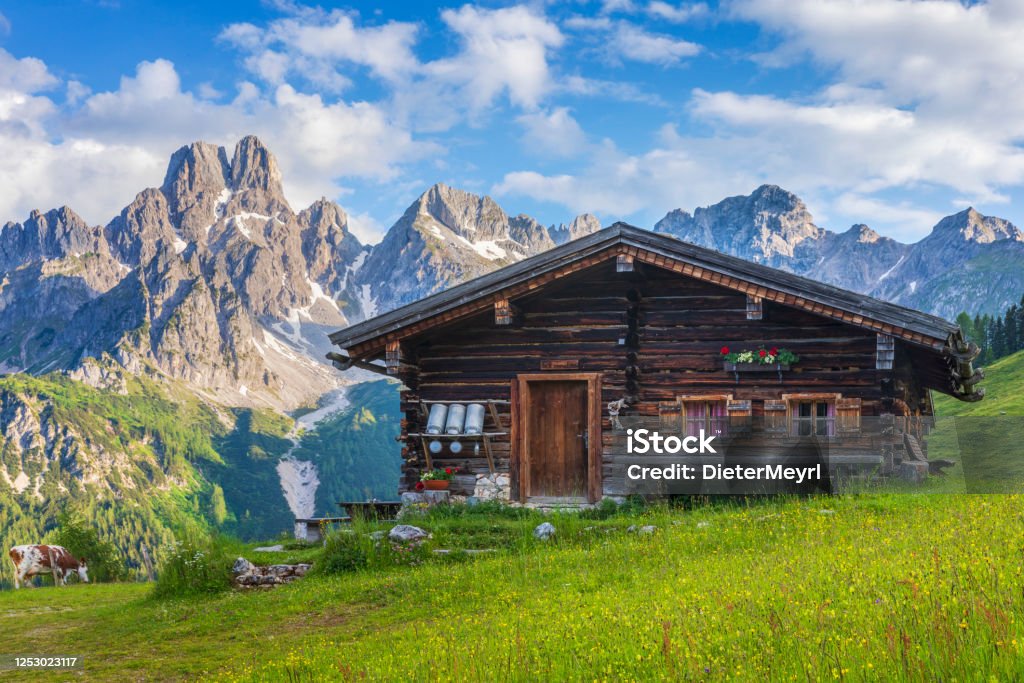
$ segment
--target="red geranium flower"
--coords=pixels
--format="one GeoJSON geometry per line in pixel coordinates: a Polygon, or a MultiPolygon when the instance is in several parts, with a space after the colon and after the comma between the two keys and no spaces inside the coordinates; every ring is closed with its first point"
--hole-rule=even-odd
{"type": "Polygon", "coordinates": [[[770,351],[770,354],[774,356],[777,355],[778,355],[778,349],[777,347],[773,347],[770,351]]]}
{"type": "Polygon", "coordinates": [[[417,491],[421,491],[425,488],[425,484],[421,481],[417,481],[415,485],[415,490],[417,491]]]}
{"type": "Polygon", "coordinates": [[[726,355],[729,353],[729,349],[727,346],[723,346],[720,350],[721,355],[726,355]]]}
{"type": "Polygon", "coordinates": [[[445,473],[448,474],[452,474],[453,472],[452,467],[451,469],[450,467],[445,469],[445,473]]]}
{"type": "Polygon", "coordinates": [[[767,355],[767,351],[766,351],[763,349],[762,348],[759,352],[759,356],[763,358],[764,357],[767,355]]]}

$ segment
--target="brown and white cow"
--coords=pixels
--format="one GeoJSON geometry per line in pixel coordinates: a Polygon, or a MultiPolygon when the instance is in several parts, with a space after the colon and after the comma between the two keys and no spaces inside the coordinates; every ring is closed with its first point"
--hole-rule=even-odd
{"type": "Polygon", "coordinates": [[[53,576],[55,586],[66,585],[66,577],[75,571],[82,581],[88,583],[87,569],[87,563],[85,559],[78,560],[64,547],[53,545],[19,545],[10,549],[9,555],[15,567],[15,589],[20,588],[21,583],[37,575],[49,573],[53,576]]]}

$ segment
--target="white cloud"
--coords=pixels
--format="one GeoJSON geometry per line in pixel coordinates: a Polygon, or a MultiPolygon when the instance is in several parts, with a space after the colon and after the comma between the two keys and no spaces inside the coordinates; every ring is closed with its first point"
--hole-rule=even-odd
{"type": "Polygon", "coordinates": [[[353,65],[367,68],[373,76],[389,81],[400,80],[417,69],[419,64],[412,51],[418,32],[417,24],[393,22],[378,26],[357,27],[353,16],[339,10],[328,12],[295,6],[290,6],[291,15],[271,22],[264,29],[249,23],[230,24],[219,34],[222,40],[250,54],[245,63],[247,68],[262,79],[276,85],[284,82],[290,76],[297,76],[332,92],[340,91],[350,84],[350,80],[342,71],[353,65]]]}
{"type": "Polygon", "coordinates": [[[888,236],[905,241],[916,241],[921,235],[921,226],[933,227],[944,215],[940,212],[918,207],[908,202],[889,202],[849,192],[841,194],[834,200],[833,205],[835,210],[849,216],[861,216],[861,222],[876,226],[888,226],[886,232],[888,236]]]}
{"type": "Polygon", "coordinates": [[[375,218],[368,213],[348,214],[348,229],[364,244],[375,244],[381,241],[386,232],[387,228],[375,218]]]}
{"type": "Polygon", "coordinates": [[[11,23],[3,13],[0,13],[0,36],[6,36],[10,34],[11,30],[11,23]]]}
{"type": "Polygon", "coordinates": [[[709,15],[710,11],[708,5],[704,3],[683,4],[675,5],[658,0],[648,3],[645,12],[654,17],[675,23],[683,23],[693,19],[709,15]]]}
{"type": "Polygon", "coordinates": [[[681,139],[669,126],[658,133],[656,144],[647,152],[640,154],[626,154],[609,139],[594,147],[584,170],[577,174],[546,175],[533,171],[509,172],[492,190],[496,195],[513,196],[527,196],[537,200],[559,204],[576,213],[588,211],[596,213],[603,218],[631,218],[642,224],[651,224],[671,208],[688,207],[739,192],[748,192],[759,184],[755,175],[742,173],[738,176],[708,155],[708,151],[681,139]]]}
{"type": "MultiPolygon", "coordinates": [[[[166,60],[139,63],[135,75],[122,78],[117,90],[85,95],[60,110],[50,98],[0,86],[0,186],[0,215],[7,219],[23,218],[30,209],[68,204],[92,223],[106,222],[146,186],[160,185],[170,152],[186,142],[202,139],[230,146],[247,132],[257,134],[278,157],[285,181],[286,195],[298,208],[324,195],[338,197],[345,177],[384,181],[396,177],[399,166],[439,151],[436,144],[415,142],[410,132],[394,125],[381,107],[365,102],[326,102],[318,95],[306,95],[285,84],[264,93],[250,83],[241,83],[238,96],[228,104],[218,104],[183,90],[175,66],[166,60]]],[[[36,87],[53,87],[57,82],[38,62],[7,62],[18,67],[3,72],[7,82],[36,87]]],[[[9,56],[0,52],[0,62],[9,56]]]]}
{"type": "Polygon", "coordinates": [[[632,60],[651,64],[668,65],[676,64],[685,58],[694,56],[702,50],[697,44],[670,36],[648,32],[630,23],[620,22],[615,31],[612,45],[610,47],[615,53],[632,60]]]}
{"type": "Polygon", "coordinates": [[[605,14],[615,13],[617,12],[624,13],[633,13],[637,11],[637,5],[631,0],[602,0],[600,13],[605,14]]]}
{"type": "Polygon", "coordinates": [[[589,17],[575,15],[562,22],[566,28],[583,33],[582,38],[586,42],[598,44],[597,48],[590,50],[613,64],[618,63],[625,59],[645,63],[667,66],[677,64],[685,58],[695,56],[701,52],[701,45],[666,34],[650,32],[633,23],[623,20],[613,20],[605,16],[589,17]]]}
{"type": "Polygon", "coordinates": [[[45,64],[41,60],[30,57],[18,59],[0,48],[0,88],[34,93],[54,87],[58,83],[58,79],[49,72],[45,64]]]}
{"type": "Polygon", "coordinates": [[[586,147],[586,135],[567,107],[558,107],[548,112],[536,112],[522,115],[517,120],[525,129],[524,140],[530,151],[541,156],[560,156],[567,157],[576,155],[586,147]]]}
{"type": "Polygon", "coordinates": [[[466,5],[458,10],[444,10],[442,20],[460,37],[463,49],[454,57],[424,64],[424,71],[433,79],[456,87],[461,101],[468,102],[471,109],[478,111],[491,104],[501,92],[507,92],[510,101],[515,105],[529,109],[536,107],[541,99],[554,86],[547,59],[548,51],[563,44],[564,38],[556,25],[524,6],[487,10],[466,5]]]}

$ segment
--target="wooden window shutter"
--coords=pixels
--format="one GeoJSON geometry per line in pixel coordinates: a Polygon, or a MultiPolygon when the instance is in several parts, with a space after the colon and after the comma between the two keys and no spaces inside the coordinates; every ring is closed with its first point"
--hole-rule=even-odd
{"type": "Polygon", "coordinates": [[[883,370],[892,370],[894,362],[895,348],[894,338],[892,336],[883,334],[877,334],[876,343],[876,369],[883,370]]]}
{"type": "Polygon", "coordinates": [[[683,421],[683,405],[681,401],[674,402],[663,402],[658,404],[659,426],[659,430],[667,432],[681,432],[683,421]]]}
{"type": "Polygon", "coordinates": [[[836,410],[837,432],[855,432],[860,430],[861,406],[861,398],[840,398],[836,400],[836,410]]]}
{"type": "Polygon", "coordinates": [[[787,432],[787,421],[788,405],[786,401],[764,400],[764,410],[765,430],[771,432],[787,432]]]}
{"type": "Polygon", "coordinates": [[[730,400],[726,400],[726,412],[730,431],[742,431],[748,429],[752,418],[752,402],[749,400],[730,400]]]}
{"type": "Polygon", "coordinates": [[[752,415],[752,408],[750,400],[729,400],[727,403],[727,413],[730,418],[749,417],[752,415]]]}

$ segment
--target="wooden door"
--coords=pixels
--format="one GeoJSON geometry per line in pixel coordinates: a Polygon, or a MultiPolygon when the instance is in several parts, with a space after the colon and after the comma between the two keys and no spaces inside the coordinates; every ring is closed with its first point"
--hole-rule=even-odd
{"type": "Polygon", "coordinates": [[[524,417],[528,423],[526,431],[527,497],[588,497],[588,382],[576,380],[543,381],[529,382],[529,403],[524,417]]]}

